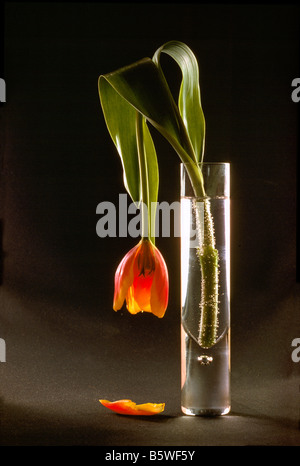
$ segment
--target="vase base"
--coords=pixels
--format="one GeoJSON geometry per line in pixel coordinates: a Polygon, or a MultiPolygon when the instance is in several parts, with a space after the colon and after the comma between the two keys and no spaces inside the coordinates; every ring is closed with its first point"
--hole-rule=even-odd
{"type": "Polygon", "coordinates": [[[224,407],[226,408],[217,409],[211,408],[213,409],[202,409],[186,408],[182,406],[181,409],[183,413],[183,414],[191,416],[200,416],[207,417],[220,416],[225,415],[229,413],[231,408],[230,406],[224,407]]]}

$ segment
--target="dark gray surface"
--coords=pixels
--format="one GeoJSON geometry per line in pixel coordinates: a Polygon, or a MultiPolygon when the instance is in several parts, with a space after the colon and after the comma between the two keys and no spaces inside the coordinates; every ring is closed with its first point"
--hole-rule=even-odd
{"type": "MultiPolygon", "coordinates": [[[[3,280],[0,290],[0,337],[6,339],[7,361],[0,364],[0,445],[299,445],[300,393],[299,363],[291,361],[292,339],[300,337],[299,314],[299,286],[296,282],[296,199],[297,105],[291,101],[291,81],[299,75],[299,6],[182,5],[67,3],[53,4],[7,3],[5,15],[5,77],[7,84],[7,102],[2,109],[5,136],[2,157],[0,214],[3,225],[3,280]],[[162,321],[150,315],[129,316],[126,311],[114,313],[112,309],[113,275],[118,262],[136,241],[130,238],[98,238],[96,234],[96,205],[103,200],[116,201],[123,190],[121,167],[101,115],[97,91],[97,76],[152,54],[162,43],[171,39],[183,40],[192,47],[199,59],[204,107],[207,123],[207,156],[211,161],[231,161],[232,185],[231,217],[232,349],[232,410],[230,416],[214,419],[184,417],[180,411],[180,292],[179,239],[158,238],[157,244],[168,263],[171,289],[169,309],[162,321]],[[166,402],[165,413],[154,418],[140,419],[117,416],[100,406],[98,398],[130,398],[137,402],[166,402]],[[156,18],[155,35],[149,21],[143,22],[143,17],[156,18]]],[[[167,144],[156,135],[157,150],[161,157],[161,180],[160,200],[175,201],[179,195],[179,161],[167,144]]]]}
{"type": "MultiPolygon", "coordinates": [[[[183,416],[180,411],[179,337],[177,332],[173,332],[167,346],[160,336],[158,326],[153,325],[158,337],[148,336],[142,330],[149,326],[151,319],[146,319],[135,338],[135,349],[132,344],[133,334],[128,337],[128,329],[135,326],[125,317],[116,318],[116,326],[105,324],[100,316],[86,317],[73,310],[73,319],[63,307],[22,297],[16,297],[2,290],[1,296],[2,310],[1,314],[7,340],[7,362],[1,365],[1,445],[75,445],[127,446],[246,445],[299,445],[300,380],[297,365],[289,362],[289,348],[286,349],[285,367],[279,371],[265,369],[267,358],[265,341],[261,349],[256,343],[248,353],[233,343],[232,370],[232,409],[231,414],[220,418],[198,418],[183,416]],[[164,413],[152,418],[131,418],[114,414],[100,405],[99,398],[117,399],[129,397],[138,402],[151,401],[167,403],[164,413]]],[[[271,325],[269,334],[274,335],[275,327],[271,325]]],[[[296,301],[290,300],[289,307],[296,305],[296,301]]],[[[273,349],[275,358],[277,345],[273,344],[273,349]]]]}

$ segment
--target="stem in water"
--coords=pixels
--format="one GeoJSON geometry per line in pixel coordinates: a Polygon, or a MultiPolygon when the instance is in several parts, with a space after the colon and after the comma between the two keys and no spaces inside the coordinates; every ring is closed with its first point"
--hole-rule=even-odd
{"type": "Polygon", "coordinates": [[[218,323],[218,299],[219,277],[219,255],[215,245],[215,241],[213,220],[210,208],[210,203],[208,197],[200,201],[196,199],[193,206],[196,216],[196,221],[199,239],[200,243],[197,249],[197,253],[201,269],[201,295],[200,310],[201,312],[199,325],[198,342],[203,348],[208,348],[216,344],[218,323]],[[203,206],[202,215],[200,213],[200,205],[203,206]]]}

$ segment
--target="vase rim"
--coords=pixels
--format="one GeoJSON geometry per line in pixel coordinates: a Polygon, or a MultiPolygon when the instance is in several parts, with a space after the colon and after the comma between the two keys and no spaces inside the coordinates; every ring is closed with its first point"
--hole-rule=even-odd
{"type": "MultiPolygon", "coordinates": [[[[230,165],[230,162],[198,162],[197,165],[230,165]]],[[[189,161],[188,163],[183,163],[181,162],[180,164],[181,166],[190,165],[189,161]]]]}

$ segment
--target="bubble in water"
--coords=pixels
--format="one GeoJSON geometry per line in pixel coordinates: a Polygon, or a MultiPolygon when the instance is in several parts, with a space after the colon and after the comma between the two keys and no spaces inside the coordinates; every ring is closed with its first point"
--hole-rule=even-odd
{"type": "Polygon", "coordinates": [[[213,362],[213,357],[205,355],[202,355],[197,358],[201,365],[207,365],[211,364],[212,360],[213,362]]]}

